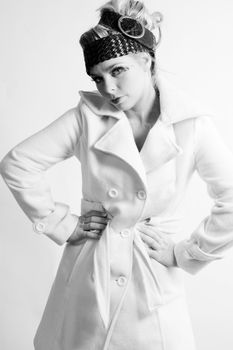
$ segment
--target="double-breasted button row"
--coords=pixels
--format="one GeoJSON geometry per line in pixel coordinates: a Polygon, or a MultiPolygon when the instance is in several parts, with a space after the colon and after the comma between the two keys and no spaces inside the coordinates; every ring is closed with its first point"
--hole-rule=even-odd
{"type": "MultiPolygon", "coordinates": [[[[108,191],[108,193],[109,197],[114,198],[118,197],[118,190],[115,188],[110,188],[108,191]]],[[[145,200],[147,196],[145,191],[143,190],[138,190],[136,193],[136,194],[138,198],[138,199],[143,200],[145,200]]]]}
{"type": "Polygon", "coordinates": [[[124,230],[120,231],[120,234],[122,238],[125,238],[129,237],[130,233],[130,230],[128,229],[122,229],[124,230]]]}
{"type": "Polygon", "coordinates": [[[118,196],[118,190],[114,188],[110,188],[112,189],[109,189],[108,194],[111,198],[114,198],[118,196]]]}
{"type": "MultiPolygon", "coordinates": [[[[122,287],[126,285],[127,281],[127,278],[123,275],[120,276],[115,280],[118,286],[122,287]]],[[[95,278],[94,273],[92,273],[90,274],[91,280],[93,280],[94,282],[95,278]]]]}
{"type": "Polygon", "coordinates": [[[117,284],[121,287],[125,286],[127,282],[127,278],[124,276],[119,276],[117,280],[116,279],[117,284]]]}
{"type": "Polygon", "coordinates": [[[137,195],[138,199],[143,200],[145,200],[147,196],[146,197],[146,192],[143,190],[139,190],[137,193],[137,195]]]}

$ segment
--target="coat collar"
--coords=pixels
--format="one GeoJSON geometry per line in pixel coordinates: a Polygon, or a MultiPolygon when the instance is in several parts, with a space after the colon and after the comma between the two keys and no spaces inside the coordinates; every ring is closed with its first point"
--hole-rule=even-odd
{"type": "MultiPolygon", "coordinates": [[[[172,124],[187,119],[198,117],[209,113],[205,107],[201,105],[193,98],[184,91],[178,88],[167,79],[162,73],[157,74],[156,80],[156,84],[159,90],[160,94],[160,105],[161,113],[159,119],[162,123],[168,124],[172,124]]],[[[119,119],[125,114],[123,112],[118,110],[115,106],[110,103],[106,102],[99,93],[98,91],[79,91],[82,101],[96,114],[100,116],[110,116],[119,119]]]]}
{"type": "Polygon", "coordinates": [[[146,185],[146,173],[151,171],[157,169],[170,160],[174,158],[183,152],[182,148],[179,144],[173,129],[172,124],[176,123],[183,120],[197,117],[204,114],[203,108],[198,106],[186,93],[180,91],[174,87],[166,80],[162,77],[158,76],[156,81],[160,94],[160,106],[161,112],[160,116],[154,125],[150,130],[140,153],[136,146],[130,124],[124,112],[120,111],[114,106],[104,101],[99,92],[90,92],[80,91],[82,102],[87,105],[92,112],[100,117],[107,116],[115,118],[118,121],[95,143],[94,148],[106,153],[114,155],[121,159],[133,168],[138,174],[143,183],[146,185]]]}

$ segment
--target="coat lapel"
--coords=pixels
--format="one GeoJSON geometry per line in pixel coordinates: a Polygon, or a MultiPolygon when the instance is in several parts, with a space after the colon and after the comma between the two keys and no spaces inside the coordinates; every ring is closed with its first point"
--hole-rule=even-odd
{"type": "Polygon", "coordinates": [[[172,85],[160,74],[156,80],[160,95],[160,103],[161,115],[149,132],[140,153],[138,151],[134,138],[130,124],[124,112],[120,111],[114,106],[104,101],[100,94],[96,92],[87,92],[81,91],[80,94],[83,100],[95,114],[101,117],[106,116],[116,119],[116,121],[110,129],[94,144],[94,149],[111,154],[121,159],[132,167],[136,171],[146,186],[146,173],[153,169],[157,169],[167,162],[184,152],[178,143],[173,128],[173,124],[186,119],[198,117],[203,114],[203,106],[201,106],[183,92],[172,85]]]}
{"type": "Polygon", "coordinates": [[[164,164],[183,152],[182,148],[176,144],[174,135],[172,125],[166,125],[159,118],[148,134],[140,153],[138,150],[134,138],[130,124],[126,116],[122,116],[122,118],[115,123],[114,126],[95,143],[94,148],[113,155],[121,159],[132,167],[138,174],[146,186],[146,173],[152,170],[160,167],[164,164]]]}
{"type": "Polygon", "coordinates": [[[106,153],[111,154],[119,158],[131,166],[138,174],[146,188],[147,184],[145,170],[136,145],[131,127],[129,122],[127,118],[123,113],[121,118],[94,144],[94,148],[98,150],[106,153]]]}
{"type": "Polygon", "coordinates": [[[101,117],[113,117],[116,121],[110,129],[100,138],[96,141],[94,145],[94,149],[110,154],[119,158],[131,166],[138,175],[143,183],[147,188],[147,183],[145,171],[143,164],[141,159],[135,142],[130,124],[124,112],[120,111],[114,106],[104,101],[100,94],[96,92],[80,91],[80,93],[82,100],[93,112],[101,117]]]}
{"type": "Polygon", "coordinates": [[[166,125],[159,119],[158,119],[148,134],[140,153],[142,161],[144,165],[145,171],[148,172],[154,169],[161,167],[162,165],[183,152],[182,148],[176,144],[175,138],[173,138],[173,131],[171,125],[166,125]]]}

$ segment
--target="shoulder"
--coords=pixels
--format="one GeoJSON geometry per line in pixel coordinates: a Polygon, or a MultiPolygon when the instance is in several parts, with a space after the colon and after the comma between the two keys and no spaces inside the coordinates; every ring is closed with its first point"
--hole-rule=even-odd
{"type": "Polygon", "coordinates": [[[164,123],[170,124],[174,124],[178,123],[179,125],[186,124],[192,124],[194,121],[194,119],[208,119],[214,116],[210,108],[201,102],[199,100],[189,93],[187,93],[186,89],[179,86],[170,79],[163,74],[158,74],[156,81],[160,96],[161,118],[164,123]]]}
{"type": "Polygon", "coordinates": [[[166,125],[172,125],[178,144],[184,147],[189,144],[192,144],[196,146],[201,144],[201,140],[208,138],[208,134],[211,134],[212,140],[217,138],[218,133],[216,129],[215,118],[214,114],[211,109],[185,90],[185,88],[180,88],[176,82],[169,80],[166,76],[159,74],[157,78],[157,84],[160,95],[161,115],[160,117],[162,122],[166,125]]]}

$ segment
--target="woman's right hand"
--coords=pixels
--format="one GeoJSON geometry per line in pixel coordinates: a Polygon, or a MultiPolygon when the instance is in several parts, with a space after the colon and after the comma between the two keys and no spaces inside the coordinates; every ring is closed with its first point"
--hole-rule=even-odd
{"type": "Polygon", "coordinates": [[[67,241],[68,243],[75,244],[79,243],[84,239],[99,239],[109,220],[109,219],[106,212],[100,211],[92,210],[83,215],[79,216],[79,219],[76,227],[74,231],[67,241]]]}

